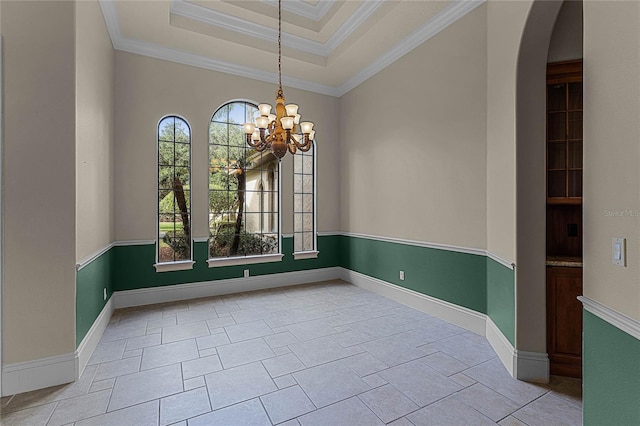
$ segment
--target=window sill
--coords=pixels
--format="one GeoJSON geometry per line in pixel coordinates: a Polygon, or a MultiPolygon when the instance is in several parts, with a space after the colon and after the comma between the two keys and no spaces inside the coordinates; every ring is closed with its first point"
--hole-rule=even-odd
{"type": "Polygon", "coordinates": [[[195,263],[195,261],[179,261],[177,262],[158,263],[154,264],[156,272],[166,272],[188,270],[192,270],[195,263]]]}
{"type": "Polygon", "coordinates": [[[248,256],[239,257],[219,258],[209,259],[207,260],[209,268],[228,266],[243,265],[265,263],[277,262],[281,261],[284,255],[282,254],[272,254],[268,255],[248,256]]]}
{"type": "Polygon", "coordinates": [[[303,252],[299,252],[293,253],[294,260],[313,259],[317,258],[319,254],[319,251],[307,251],[303,252]]]}

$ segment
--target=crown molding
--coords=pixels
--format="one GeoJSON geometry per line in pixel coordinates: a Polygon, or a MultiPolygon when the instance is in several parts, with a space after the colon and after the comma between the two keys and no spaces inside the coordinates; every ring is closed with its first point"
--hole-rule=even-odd
{"type": "Polygon", "coordinates": [[[333,52],[338,47],[361,25],[382,6],[385,0],[379,0],[373,1],[364,1],[361,5],[343,24],[329,39],[325,44],[327,52],[327,56],[333,52]]]}
{"type": "MultiPolygon", "coordinates": [[[[305,18],[318,22],[325,16],[335,3],[335,0],[322,0],[324,1],[319,1],[314,5],[302,1],[296,2],[283,2],[282,6],[284,10],[298,15],[305,18]]],[[[278,6],[277,0],[261,0],[261,1],[274,7],[278,6]]]]}
{"type": "MultiPolygon", "coordinates": [[[[121,38],[113,46],[118,50],[133,53],[164,60],[211,70],[275,84],[279,81],[277,74],[260,70],[254,68],[218,60],[146,42],[136,40],[121,38]]],[[[318,93],[336,97],[339,96],[337,88],[306,80],[292,77],[283,76],[283,85],[289,87],[318,93]]]]}
{"type": "Polygon", "coordinates": [[[394,62],[446,28],[476,8],[484,4],[486,0],[459,0],[450,5],[392,48],[352,77],[338,88],[338,92],[342,95],[350,91],[394,62]]]}
{"type": "MultiPolygon", "coordinates": [[[[290,87],[336,97],[340,97],[359,85],[450,25],[487,1],[485,0],[461,0],[453,3],[437,15],[340,86],[331,86],[298,78],[283,76],[283,85],[290,87]]],[[[114,49],[155,58],[253,79],[270,83],[277,83],[277,74],[246,66],[231,63],[157,45],[149,42],[125,38],[120,31],[115,2],[108,0],[99,0],[100,4],[114,49]]],[[[370,3],[369,13],[374,13],[374,3],[378,8],[382,1],[364,2],[365,5],[370,3]]],[[[335,33],[334,37],[347,37],[346,32],[348,28],[345,24],[345,33],[335,33]]],[[[356,26],[360,23],[354,22],[350,25],[356,26]]]]}
{"type": "MultiPolygon", "coordinates": [[[[270,42],[277,39],[278,31],[274,28],[229,15],[182,0],[172,0],[170,13],[247,36],[270,42]]],[[[341,44],[383,4],[385,0],[364,1],[360,6],[325,43],[315,41],[289,33],[282,40],[283,46],[295,49],[327,58],[341,44]]]]}
{"type": "MultiPolygon", "coordinates": [[[[258,39],[270,42],[277,40],[278,33],[277,29],[213,10],[199,5],[187,2],[184,0],[172,0],[171,5],[170,13],[210,25],[258,39]]],[[[292,48],[321,56],[327,56],[327,50],[325,44],[318,42],[292,34],[288,34],[282,41],[283,46],[292,48]]]]}

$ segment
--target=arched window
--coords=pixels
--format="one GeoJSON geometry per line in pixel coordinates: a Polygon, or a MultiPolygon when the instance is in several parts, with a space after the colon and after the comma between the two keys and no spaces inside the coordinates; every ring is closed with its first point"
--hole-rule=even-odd
{"type": "Polygon", "coordinates": [[[241,100],[224,104],[212,116],[209,132],[209,266],[225,264],[216,261],[226,258],[252,257],[252,261],[258,262],[265,261],[254,257],[280,253],[278,177],[279,163],[276,157],[269,152],[258,152],[247,145],[242,123],[253,121],[259,114],[256,105],[241,100]],[[265,199],[274,201],[266,204],[265,199]],[[265,188],[264,182],[270,183],[265,188]]]}
{"type": "Polygon", "coordinates": [[[311,150],[304,152],[298,150],[294,157],[294,245],[294,258],[299,259],[317,257],[316,207],[316,145],[314,141],[311,150]]]}
{"type": "Polygon", "coordinates": [[[175,262],[188,261],[192,260],[190,179],[191,171],[191,130],[189,124],[182,118],[175,116],[166,116],[158,123],[158,200],[157,264],[175,262]]]}

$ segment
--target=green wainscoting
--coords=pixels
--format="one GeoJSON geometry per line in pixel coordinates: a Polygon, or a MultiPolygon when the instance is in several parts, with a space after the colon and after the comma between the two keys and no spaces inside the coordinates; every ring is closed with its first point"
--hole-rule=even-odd
{"type": "Polygon", "coordinates": [[[587,426],[594,425],[640,426],[640,340],[637,339],[589,312],[584,309],[583,318],[584,345],[583,355],[583,424],[587,426]]]}
{"type": "Polygon", "coordinates": [[[486,314],[487,310],[486,274],[486,256],[438,249],[352,236],[342,236],[341,241],[341,266],[348,269],[433,297],[486,314]],[[399,270],[405,271],[405,280],[401,281],[399,277],[399,270]]]}
{"type": "Polygon", "coordinates": [[[282,238],[283,260],[279,262],[209,268],[207,264],[207,242],[194,243],[194,266],[192,270],[159,273],[155,271],[155,244],[130,245],[119,245],[113,247],[77,272],[77,295],[76,299],[77,345],[81,342],[106,303],[103,299],[103,290],[106,286],[109,298],[112,292],[189,283],[212,281],[242,277],[244,269],[249,269],[251,276],[257,276],[340,266],[426,295],[488,315],[513,345],[514,339],[515,308],[514,295],[514,271],[485,256],[353,236],[330,235],[318,237],[318,248],[320,253],[317,259],[293,260],[293,237],[282,238]],[[405,271],[405,281],[399,279],[399,270],[405,271]]]}
{"type": "Polygon", "coordinates": [[[97,318],[111,296],[114,290],[112,286],[112,264],[114,257],[114,248],[112,247],[76,272],[76,346],[79,346],[85,336],[97,318]],[[104,300],[103,293],[105,287],[107,290],[107,300],[104,300]]]}
{"type": "Polygon", "coordinates": [[[513,346],[515,346],[515,271],[507,267],[491,258],[487,257],[486,262],[487,309],[487,314],[513,346]]]}
{"type": "Polygon", "coordinates": [[[114,291],[119,291],[162,286],[197,282],[201,282],[242,277],[244,269],[249,269],[252,276],[334,267],[339,265],[340,253],[339,236],[319,236],[318,241],[318,247],[319,255],[317,259],[294,260],[293,255],[293,237],[286,237],[282,239],[282,247],[283,259],[279,262],[209,268],[207,262],[207,242],[200,242],[194,243],[194,257],[195,263],[192,270],[157,273],[153,265],[155,261],[155,244],[141,245],[116,246],[113,267],[113,279],[114,291]]]}

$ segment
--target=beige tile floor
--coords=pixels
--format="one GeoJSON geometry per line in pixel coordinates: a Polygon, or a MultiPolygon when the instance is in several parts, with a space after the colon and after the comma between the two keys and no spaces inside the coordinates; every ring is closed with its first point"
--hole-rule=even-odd
{"type": "Polygon", "coordinates": [[[556,376],[548,386],[512,380],[485,339],[456,326],[341,281],[337,281],[119,310],[115,314],[80,379],[72,384],[1,398],[1,425],[98,425],[102,426],[191,425],[391,425],[581,425],[581,382],[556,376]]]}

